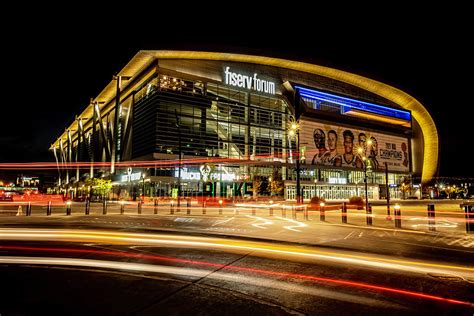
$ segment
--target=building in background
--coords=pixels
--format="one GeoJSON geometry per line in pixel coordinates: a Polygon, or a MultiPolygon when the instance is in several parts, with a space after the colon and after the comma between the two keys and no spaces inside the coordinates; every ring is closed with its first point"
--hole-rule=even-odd
{"type": "Polygon", "coordinates": [[[140,51],[85,109],[50,146],[58,165],[58,190],[71,195],[87,194],[87,179],[98,177],[113,180],[112,198],[134,199],[138,196],[201,196],[235,197],[273,194],[274,181],[281,181],[284,199],[295,200],[297,186],[305,200],[317,195],[326,199],[345,199],[366,194],[363,180],[367,180],[367,196],[371,199],[385,198],[387,183],[393,198],[402,197],[402,186],[415,184],[424,185],[436,175],[438,162],[438,134],[431,116],[417,100],[400,90],[370,79],[327,67],[273,58],[225,53],[166,51],[140,51]],[[70,162],[82,163],[71,168],[70,162]]]}

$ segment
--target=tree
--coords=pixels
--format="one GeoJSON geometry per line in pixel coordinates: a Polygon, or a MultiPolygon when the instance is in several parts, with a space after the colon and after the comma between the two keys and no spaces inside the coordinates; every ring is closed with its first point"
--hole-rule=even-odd
{"type": "Polygon", "coordinates": [[[102,178],[94,178],[92,179],[88,179],[87,181],[87,185],[91,186],[92,190],[93,193],[103,198],[109,193],[112,187],[111,180],[107,180],[102,178]]]}
{"type": "Polygon", "coordinates": [[[283,181],[278,169],[274,168],[272,176],[270,183],[270,188],[271,196],[279,196],[283,194],[284,188],[284,181],[283,181]]]}
{"type": "Polygon", "coordinates": [[[254,176],[253,179],[252,183],[253,197],[256,198],[261,188],[262,184],[262,180],[261,176],[254,176]]]}

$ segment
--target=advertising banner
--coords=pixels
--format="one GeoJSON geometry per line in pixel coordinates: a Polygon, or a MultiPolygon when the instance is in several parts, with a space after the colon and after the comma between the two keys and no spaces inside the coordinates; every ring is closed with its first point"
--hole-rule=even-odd
{"type": "Polygon", "coordinates": [[[302,163],[307,164],[332,166],[337,167],[348,167],[362,169],[364,168],[364,162],[367,162],[367,168],[373,170],[383,170],[386,162],[389,170],[398,171],[409,172],[409,165],[408,142],[407,138],[388,135],[376,132],[371,132],[356,128],[350,128],[329,124],[325,124],[302,119],[300,122],[300,147],[302,154],[302,163]]]}

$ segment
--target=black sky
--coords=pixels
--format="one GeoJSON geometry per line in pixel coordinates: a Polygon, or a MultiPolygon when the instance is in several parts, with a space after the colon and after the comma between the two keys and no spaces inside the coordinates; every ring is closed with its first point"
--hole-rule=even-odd
{"type": "Polygon", "coordinates": [[[309,62],[353,72],[397,87],[413,96],[427,108],[437,124],[441,142],[440,159],[440,176],[463,176],[474,177],[474,163],[469,158],[473,138],[472,81],[466,76],[472,68],[472,49],[468,47],[472,38],[466,22],[458,21],[447,23],[433,19],[426,23],[408,23],[401,18],[385,20],[381,18],[372,24],[357,25],[349,23],[341,28],[326,22],[318,23],[303,19],[304,23],[296,24],[275,22],[253,24],[248,27],[228,28],[224,22],[175,25],[168,21],[124,27],[115,35],[110,24],[87,26],[80,20],[69,22],[65,20],[34,24],[22,31],[8,31],[2,40],[4,50],[2,76],[3,86],[0,117],[0,162],[51,161],[53,157],[47,150],[50,145],[85,107],[91,97],[95,97],[121,68],[141,49],[168,49],[201,50],[256,54],[309,62]],[[217,28],[226,35],[219,35],[217,28]]]}

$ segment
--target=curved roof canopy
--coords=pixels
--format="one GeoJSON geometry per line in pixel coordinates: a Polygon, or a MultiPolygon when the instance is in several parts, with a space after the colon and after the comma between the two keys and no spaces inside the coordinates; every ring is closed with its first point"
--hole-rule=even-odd
{"type": "MultiPolygon", "coordinates": [[[[133,58],[120,72],[120,76],[135,76],[157,59],[176,59],[207,60],[237,62],[266,65],[319,75],[361,88],[378,95],[397,104],[404,109],[411,111],[413,117],[420,125],[423,135],[424,151],[422,177],[422,182],[425,183],[435,176],[438,163],[438,154],[439,146],[437,129],[431,116],[421,103],[407,93],[383,83],[351,73],[327,67],[307,63],[267,57],[240,54],[186,51],[140,51],[133,58]]],[[[115,95],[115,84],[112,80],[107,86],[93,101],[109,103],[115,95]]],[[[91,114],[91,104],[86,109],[78,118],[89,118],[91,114]]],[[[51,147],[59,146],[59,139],[66,140],[67,132],[65,131],[51,147]]],[[[77,120],[70,125],[69,130],[77,130],[77,120]]]]}

